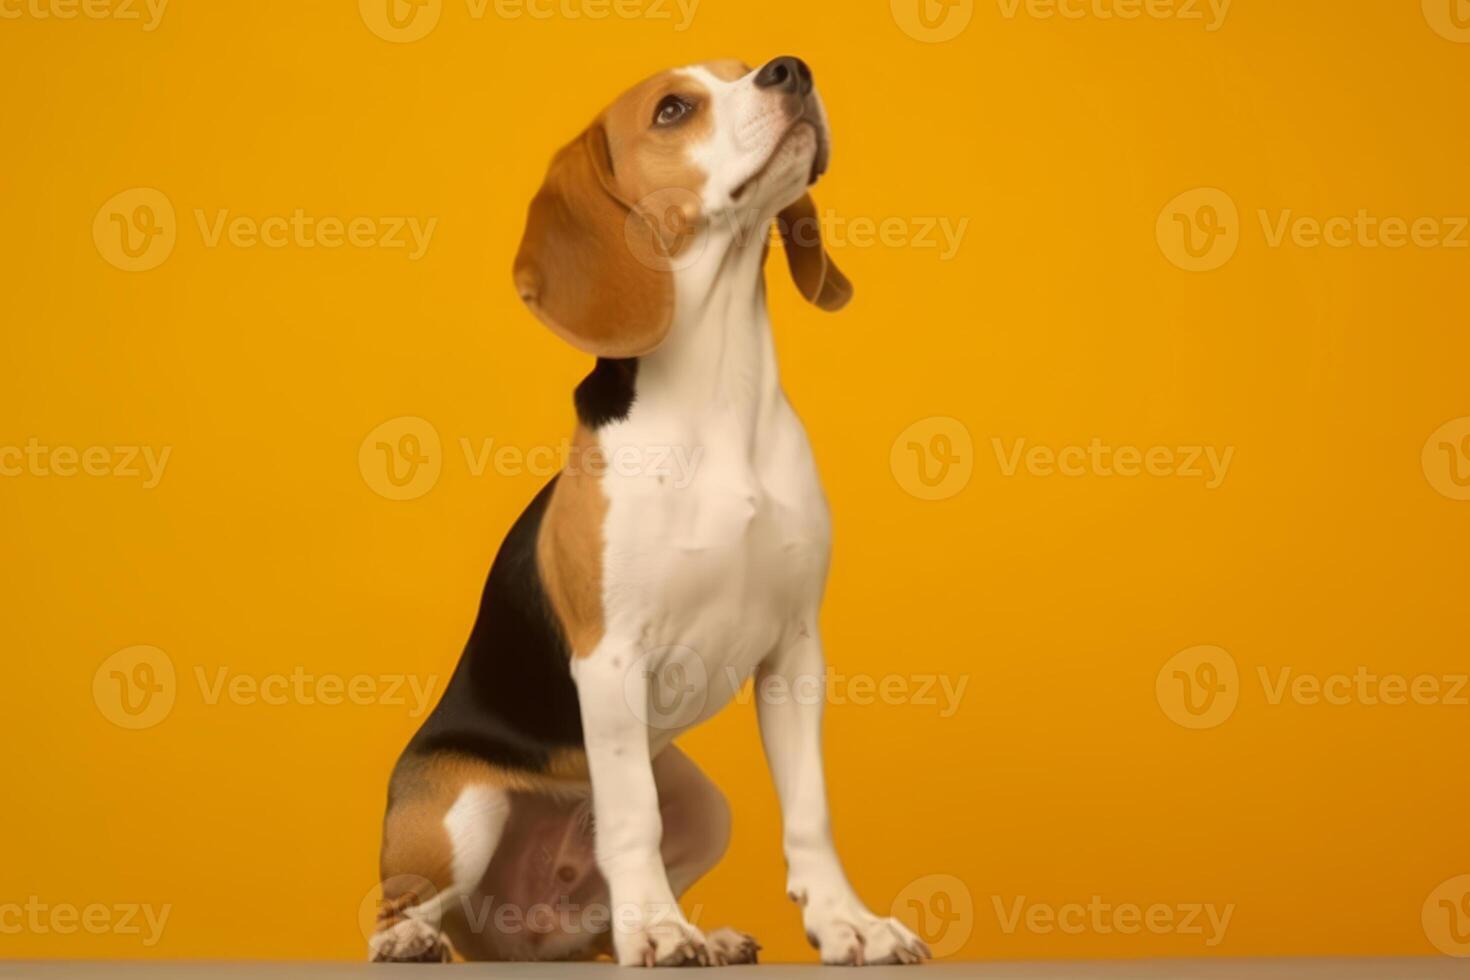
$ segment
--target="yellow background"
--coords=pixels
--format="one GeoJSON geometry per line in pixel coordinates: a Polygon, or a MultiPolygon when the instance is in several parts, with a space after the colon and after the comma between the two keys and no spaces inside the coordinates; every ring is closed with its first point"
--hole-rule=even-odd
{"type": "MultiPolygon", "coordinates": [[[[42,18],[11,0],[1,21],[0,206],[0,445],[172,447],[164,480],[23,475],[0,479],[4,653],[0,902],[170,904],[170,922],[156,947],[128,935],[0,934],[0,957],[360,958],[359,905],[372,889],[386,772],[416,722],[401,705],[207,703],[194,673],[448,676],[500,537],[542,481],[530,475],[470,474],[459,443],[554,447],[571,431],[570,391],[589,363],[539,327],[517,302],[508,275],[525,208],[551,153],[626,85],[657,69],[707,58],[799,54],[812,64],[832,118],[837,154],[817,200],[839,218],[969,221],[954,256],[910,242],[833,245],[859,296],[837,317],[804,305],[773,263],[772,307],[785,384],[811,432],[836,518],[835,564],[824,623],[833,668],[846,676],[941,676],[968,684],[957,714],[920,703],[831,706],[826,748],[838,840],[860,892],[880,910],[929,874],[956,876],[973,910],[961,958],[1435,954],[1420,917],[1426,896],[1470,868],[1464,762],[1470,707],[1269,704],[1257,672],[1464,674],[1469,504],[1437,492],[1420,452],[1442,423],[1468,416],[1465,249],[1270,246],[1257,215],[1467,215],[1469,46],[1440,36],[1418,3],[1236,0],[1220,30],[1180,19],[1042,18],[983,1],[957,38],[924,44],[901,29],[888,1],[702,0],[687,31],[667,20],[473,17],[454,0],[422,41],[390,44],[368,29],[354,2],[174,2],[151,33],[132,21],[42,18]],[[439,222],[422,260],[386,248],[206,247],[194,214],[290,215],[297,207],[316,217],[413,215],[439,222]],[[1233,465],[1217,490],[1191,478],[1004,475],[992,442],[1085,446],[1094,436],[1111,446],[1233,446],[1233,465]],[[994,902],[1088,903],[1234,904],[1225,941],[1207,949],[1200,936],[1004,931],[994,902]],[[105,201],[133,187],[158,188],[177,210],[174,252],[152,272],[123,272],[103,259],[91,232],[105,201]],[[438,485],[415,501],[387,501],[358,466],[359,445],[378,424],[404,415],[427,419],[444,441],[438,485]],[[161,723],[136,732],[113,724],[93,697],[94,673],[119,649],[157,646],[177,669],[177,701],[161,723]],[[1155,695],[1158,672],[1177,652],[1219,646],[1239,665],[1238,707],[1223,725],[1196,731],[1172,722],[1155,695]],[[1182,272],[1155,236],[1161,208],[1198,187],[1222,189],[1239,208],[1238,252],[1215,272],[1182,272]],[[970,436],[968,485],[945,500],[919,500],[890,465],[899,433],[936,415],[958,420],[970,436]]],[[[684,740],[735,803],[732,853],[688,898],[702,924],[744,927],[777,959],[811,959],[783,890],[778,819],[748,704],[684,740]]]]}

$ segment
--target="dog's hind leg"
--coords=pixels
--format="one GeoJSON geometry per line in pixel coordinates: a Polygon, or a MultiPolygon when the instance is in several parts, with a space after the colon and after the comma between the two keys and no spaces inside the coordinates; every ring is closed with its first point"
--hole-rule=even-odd
{"type": "Polygon", "coordinates": [[[454,949],[444,929],[464,915],[463,900],[476,889],[492,859],[510,813],[510,798],[491,767],[459,758],[430,757],[403,761],[394,776],[384,827],[381,857],[382,901],[375,933],[369,941],[370,959],[376,962],[449,962],[454,949]]]}

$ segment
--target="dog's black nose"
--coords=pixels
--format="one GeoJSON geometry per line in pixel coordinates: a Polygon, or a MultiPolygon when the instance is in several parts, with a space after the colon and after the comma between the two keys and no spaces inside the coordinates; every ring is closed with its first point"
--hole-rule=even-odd
{"type": "Polygon", "coordinates": [[[803,96],[809,93],[813,87],[812,73],[808,65],[799,58],[787,56],[774,59],[763,67],[756,76],[755,83],[758,88],[773,88],[803,96]]]}

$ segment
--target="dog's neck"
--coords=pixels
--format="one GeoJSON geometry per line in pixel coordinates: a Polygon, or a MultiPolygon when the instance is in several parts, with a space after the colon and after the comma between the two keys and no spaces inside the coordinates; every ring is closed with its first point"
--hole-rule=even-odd
{"type": "Polygon", "coordinates": [[[639,360],[638,401],[690,417],[731,410],[754,421],[762,404],[777,390],[777,373],[767,305],[763,270],[773,217],[761,214],[742,224],[715,221],[691,244],[690,257],[675,273],[677,302],[673,326],[662,346],[639,360]]]}

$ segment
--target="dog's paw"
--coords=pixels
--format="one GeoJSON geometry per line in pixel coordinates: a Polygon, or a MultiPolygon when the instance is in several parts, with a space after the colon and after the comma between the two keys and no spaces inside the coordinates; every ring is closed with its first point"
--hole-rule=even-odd
{"type": "Polygon", "coordinates": [[[435,927],[413,918],[406,918],[372,935],[369,944],[369,957],[371,962],[419,962],[447,963],[452,961],[453,950],[448,938],[435,927]]]}
{"type": "Polygon", "coordinates": [[[615,940],[619,965],[637,967],[710,966],[710,955],[706,939],[699,930],[681,919],[666,918],[617,936],[615,940]]]}
{"type": "Polygon", "coordinates": [[[864,960],[867,965],[884,965],[913,964],[933,957],[928,945],[902,923],[893,918],[875,918],[864,931],[864,960]]]}
{"type": "Polygon", "coordinates": [[[712,964],[717,966],[751,964],[758,963],[758,953],[762,947],[753,937],[730,928],[721,928],[709,934],[706,938],[707,946],[712,964]]]}
{"type": "Polygon", "coordinates": [[[820,952],[822,963],[829,965],[873,966],[915,964],[932,955],[927,945],[903,924],[892,918],[880,918],[869,914],[831,919],[809,931],[808,939],[820,952]]]}

